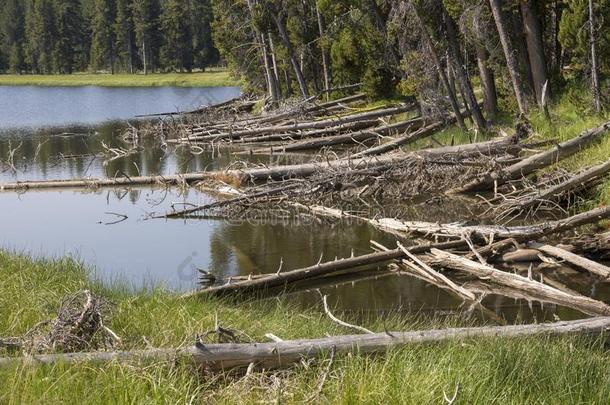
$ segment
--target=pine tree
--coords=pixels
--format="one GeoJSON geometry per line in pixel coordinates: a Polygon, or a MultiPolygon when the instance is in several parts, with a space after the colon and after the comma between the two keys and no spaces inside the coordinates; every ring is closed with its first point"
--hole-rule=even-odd
{"type": "Polygon", "coordinates": [[[0,12],[0,35],[2,39],[0,48],[4,56],[6,67],[11,71],[17,73],[21,72],[25,67],[23,51],[25,21],[25,9],[22,1],[18,0],[6,0],[4,7],[0,12]]]}
{"type": "Polygon", "coordinates": [[[135,31],[133,19],[133,11],[132,0],[117,0],[116,5],[116,21],[114,27],[116,42],[117,57],[119,58],[121,64],[128,72],[132,73],[134,72],[136,43],[135,42],[135,31]]]}
{"type": "Polygon", "coordinates": [[[193,65],[203,70],[208,66],[218,63],[220,56],[219,52],[214,45],[211,25],[214,18],[212,6],[210,0],[194,0],[192,4],[191,22],[192,30],[193,65]]]}
{"type": "Polygon", "coordinates": [[[192,45],[192,39],[190,23],[190,18],[191,14],[189,4],[189,0],[166,0],[163,4],[160,20],[161,35],[163,39],[163,44],[161,48],[161,63],[167,68],[174,70],[180,70],[185,69],[190,72],[193,66],[192,45]]]}
{"type": "Polygon", "coordinates": [[[79,54],[83,52],[83,35],[82,31],[83,25],[83,21],[80,0],[55,0],[55,8],[57,27],[57,42],[55,46],[54,58],[55,62],[56,70],[62,73],[72,73],[74,69],[79,54]]]}
{"type": "Polygon", "coordinates": [[[95,0],[95,14],[93,18],[92,25],[91,65],[94,70],[109,69],[114,74],[115,49],[114,51],[114,37],[112,28],[114,20],[115,12],[114,4],[113,0],[95,0]]]}
{"type": "Polygon", "coordinates": [[[54,9],[51,0],[30,0],[26,13],[26,45],[25,50],[26,58],[34,72],[39,73],[48,74],[53,73],[53,53],[57,36],[54,9]]]}
{"type": "Polygon", "coordinates": [[[137,44],[140,50],[144,72],[146,73],[150,70],[154,70],[158,62],[160,43],[159,23],[160,9],[160,5],[158,0],[134,0],[133,7],[133,17],[137,44]]]}

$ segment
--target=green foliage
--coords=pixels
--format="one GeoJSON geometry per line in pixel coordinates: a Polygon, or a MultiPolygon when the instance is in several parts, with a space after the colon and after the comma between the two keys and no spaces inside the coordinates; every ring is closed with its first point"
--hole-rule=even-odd
{"type": "Polygon", "coordinates": [[[160,19],[160,28],[163,33],[163,44],[160,50],[161,64],[175,71],[185,69],[190,72],[193,66],[192,43],[192,34],[190,28],[190,18],[191,12],[189,0],[165,0],[160,19]]]}
{"type": "MultiPolygon", "coordinates": [[[[589,45],[590,36],[588,23],[589,19],[588,0],[566,0],[566,7],[563,12],[559,27],[559,39],[566,55],[565,56],[569,62],[573,75],[577,76],[590,66],[589,57],[590,52],[589,45]]],[[[610,30],[604,29],[606,21],[610,21],[610,0],[600,0],[594,2],[595,24],[597,35],[597,49],[599,62],[604,70],[610,69],[610,65],[606,56],[610,54],[610,30]]]]}
{"type": "Polygon", "coordinates": [[[396,82],[392,72],[384,68],[380,68],[368,67],[363,77],[363,90],[369,97],[373,99],[394,97],[396,90],[396,82]]]}
{"type": "Polygon", "coordinates": [[[107,70],[114,71],[114,59],[115,55],[114,44],[114,37],[112,29],[112,23],[114,20],[115,15],[114,5],[112,0],[95,0],[95,13],[92,25],[93,36],[91,50],[91,65],[94,70],[107,70]]]}

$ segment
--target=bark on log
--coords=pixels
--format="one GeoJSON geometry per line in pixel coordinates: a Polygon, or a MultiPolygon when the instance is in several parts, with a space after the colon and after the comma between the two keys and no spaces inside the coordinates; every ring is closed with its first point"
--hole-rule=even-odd
{"type": "Polygon", "coordinates": [[[469,183],[463,186],[449,190],[449,193],[457,193],[486,190],[492,189],[496,185],[501,185],[509,181],[524,177],[539,169],[549,166],[559,161],[575,154],[589,145],[600,140],[606,135],[610,125],[610,121],[598,127],[587,131],[577,137],[568,141],[564,142],[549,150],[534,155],[527,158],[516,164],[510,166],[499,171],[489,173],[475,179],[469,183]]]}
{"type": "Polygon", "coordinates": [[[136,186],[160,184],[167,185],[189,183],[211,179],[220,176],[224,178],[228,176],[242,182],[252,181],[283,180],[291,178],[307,177],[328,169],[355,170],[366,168],[376,168],[395,163],[404,162],[409,160],[432,159],[438,159],[450,156],[458,158],[465,158],[487,155],[487,156],[508,153],[517,153],[521,148],[510,139],[500,139],[475,144],[461,145],[449,147],[427,149],[406,153],[400,153],[379,157],[368,157],[357,159],[342,159],[326,162],[276,166],[275,167],[213,172],[189,173],[177,175],[157,176],[144,176],[125,178],[112,178],[36,181],[29,181],[0,184],[0,192],[18,190],[60,188],[83,188],[136,186]]]}
{"type": "Polygon", "coordinates": [[[610,279],[610,268],[598,263],[573,253],[559,247],[536,243],[530,243],[528,246],[548,255],[554,257],[561,259],[573,265],[578,268],[588,271],[607,280],[610,279]]]}
{"type": "Polygon", "coordinates": [[[562,232],[579,226],[600,221],[600,220],[610,218],[610,206],[595,209],[563,219],[539,224],[508,227],[493,225],[481,225],[467,226],[459,224],[443,224],[418,221],[401,221],[390,218],[385,218],[374,220],[376,227],[406,234],[413,233],[434,237],[441,236],[460,238],[466,235],[483,239],[513,239],[521,241],[533,240],[541,236],[562,232]]]}
{"type": "Polygon", "coordinates": [[[289,125],[271,126],[266,126],[249,129],[233,131],[218,134],[208,135],[197,135],[196,133],[188,137],[179,139],[179,141],[187,142],[192,141],[210,141],[238,139],[242,137],[276,133],[288,133],[292,131],[299,131],[313,129],[318,129],[365,120],[404,113],[411,111],[416,107],[412,104],[405,105],[344,116],[331,118],[323,120],[306,122],[298,122],[289,125]]]}
{"type": "Polygon", "coordinates": [[[267,343],[237,344],[202,344],[182,349],[155,349],[127,352],[103,352],[60,354],[13,358],[0,358],[0,367],[11,367],[19,365],[49,365],[58,364],[107,363],[113,361],[136,363],[138,362],[165,361],[173,362],[180,358],[190,359],[194,363],[215,371],[246,367],[253,363],[261,368],[276,368],[290,365],[304,358],[318,357],[333,350],[338,354],[353,353],[384,353],[391,349],[415,344],[449,342],[477,338],[505,338],[544,335],[582,335],[595,336],[607,332],[610,328],[610,317],[598,317],[587,319],[540,324],[465,328],[456,328],[401,332],[388,332],[373,334],[339,336],[267,343]]]}
{"type": "Polygon", "coordinates": [[[606,316],[610,315],[610,306],[602,302],[583,296],[572,295],[554,288],[529,279],[519,275],[498,270],[488,265],[484,265],[457,255],[436,249],[431,249],[432,258],[426,257],[425,259],[430,265],[458,270],[477,277],[484,280],[520,290],[543,297],[547,301],[556,303],[563,306],[576,309],[584,313],[595,316],[600,315],[606,316]]]}

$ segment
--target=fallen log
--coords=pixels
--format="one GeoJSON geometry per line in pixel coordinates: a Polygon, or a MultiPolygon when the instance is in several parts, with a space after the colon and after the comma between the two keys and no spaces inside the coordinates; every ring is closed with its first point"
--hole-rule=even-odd
{"type": "Polygon", "coordinates": [[[159,176],[137,176],[133,177],[61,180],[33,181],[28,181],[0,184],[0,191],[58,188],[86,188],[149,185],[177,185],[217,178],[231,178],[238,183],[255,182],[274,180],[285,180],[291,178],[304,178],[328,170],[357,170],[367,168],[391,167],[391,164],[409,161],[418,161],[424,159],[441,159],[449,156],[454,158],[465,159],[480,156],[502,155],[507,153],[514,154],[520,150],[520,146],[509,139],[500,139],[476,144],[460,145],[449,147],[426,149],[412,152],[391,154],[378,157],[366,157],[358,159],[341,159],[316,163],[309,163],[299,164],[214,172],[187,173],[183,174],[159,176]]]}
{"type": "Polygon", "coordinates": [[[361,152],[354,154],[352,158],[364,157],[362,156],[380,155],[395,150],[402,146],[413,143],[419,140],[427,137],[437,132],[446,126],[448,123],[438,122],[415,130],[403,136],[397,138],[393,140],[374,147],[369,148],[361,152]]]}
{"type": "Polygon", "coordinates": [[[610,279],[610,268],[601,264],[578,255],[556,246],[552,246],[533,242],[528,244],[529,247],[537,250],[550,256],[561,259],[578,268],[591,272],[591,273],[601,277],[607,281],[610,279]]]}
{"type": "Polygon", "coordinates": [[[271,153],[300,151],[304,150],[317,149],[324,147],[344,144],[357,143],[362,143],[372,139],[377,139],[383,136],[390,136],[410,129],[419,128],[423,122],[422,118],[418,117],[405,121],[381,126],[349,133],[336,135],[313,140],[308,140],[284,145],[274,146],[255,151],[256,154],[262,151],[268,151],[271,153]]]}
{"type": "Polygon", "coordinates": [[[389,164],[404,162],[409,160],[418,161],[428,159],[441,159],[449,157],[464,159],[483,156],[489,156],[518,153],[522,148],[511,138],[503,138],[479,143],[426,149],[410,152],[403,152],[378,156],[365,157],[354,159],[347,158],[328,162],[310,163],[243,170],[239,172],[233,171],[226,173],[236,176],[241,183],[274,180],[284,180],[290,178],[304,178],[328,169],[339,170],[351,170],[377,167],[389,164]]]}
{"type": "Polygon", "coordinates": [[[519,275],[498,270],[493,267],[479,263],[458,255],[436,249],[431,249],[431,256],[423,258],[429,265],[461,271],[479,278],[483,280],[524,291],[544,298],[546,301],[556,303],[563,306],[573,308],[590,315],[610,315],[610,306],[602,302],[583,296],[576,296],[532,280],[519,275]]]}
{"type": "MultiPolygon", "coordinates": [[[[280,286],[287,286],[288,284],[307,279],[312,279],[333,274],[344,270],[385,263],[390,261],[407,257],[404,251],[400,249],[385,251],[322,263],[300,269],[296,269],[291,271],[269,274],[264,277],[211,287],[186,294],[185,298],[208,295],[217,296],[224,296],[229,294],[236,295],[254,292],[280,286]]],[[[415,254],[420,254],[428,251],[432,248],[448,249],[466,246],[465,242],[461,241],[454,241],[444,243],[412,246],[407,248],[410,253],[415,254]]]]}
{"type": "Polygon", "coordinates": [[[372,334],[338,336],[266,343],[238,344],[202,344],[180,349],[155,349],[126,352],[104,352],[57,354],[10,358],[0,358],[0,367],[10,367],[20,365],[51,365],[58,364],[106,363],[114,361],[134,363],[141,362],[174,362],[180,358],[185,358],[212,371],[219,371],[247,367],[251,364],[267,369],[288,366],[305,358],[317,357],[334,350],[337,354],[356,353],[384,353],[389,350],[413,344],[435,343],[457,341],[476,338],[505,338],[544,335],[572,335],[595,336],[605,333],[610,329],[610,317],[599,317],[587,319],[540,324],[462,328],[455,328],[402,332],[388,332],[372,334]]]}
{"type": "Polygon", "coordinates": [[[507,198],[501,203],[492,208],[497,217],[506,217],[518,212],[520,213],[535,206],[544,204],[550,202],[558,202],[566,194],[571,193],[591,187],[600,181],[606,175],[610,172],[610,161],[592,167],[574,175],[555,185],[541,189],[537,188],[530,192],[525,193],[513,198],[507,198]]]}
{"type": "Polygon", "coordinates": [[[606,134],[610,126],[610,121],[596,128],[587,131],[575,138],[557,145],[555,148],[536,154],[525,159],[518,163],[494,172],[483,175],[462,186],[449,190],[448,193],[458,193],[489,190],[506,182],[524,177],[539,169],[549,166],[559,161],[575,154],[584,148],[602,139],[606,134]]]}
{"type": "Polygon", "coordinates": [[[271,126],[267,126],[208,135],[200,134],[196,132],[187,137],[178,139],[178,141],[188,142],[191,141],[217,141],[223,139],[227,140],[238,139],[242,137],[278,133],[288,133],[291,131],[298,131],[314,129],[318,129],[365,120],[387,116],[408,112],[414,109],[414,105],[403,105],[401,106],[349,115],[322,120],[306,122],[299,122],[289,125],[271,126]]]}
{"type": "Polygon", "coordinates": [[[521,241],[532,240],[545,235],[562,232],[583,225],[600,221],[600,220],[610,218],[610,206],[598,208],[563,219],[538,224],[518,226],[479,225],[443,224],[418,221],[402,221],[391,218],[383,218],[375,220],[371,220],[373,225],[380,229],[407,234],[418,234],[431,237],[442,237],[461,238],[465,236],[476,237],[484,240],[491,239],[513,239],[521,241]]]}
{"type": "Polygon", "coordinates": [[[209,172],[203,172],[201,173],[190,173],[174,175],[141,176],[109,178],[99,178],[64,180],[26,181],[20,182],[0,184],[0,191],[61,188],[88,188],[111,187],[139,186],[146,185],[181,185],[213,178],[219,173],[209,172]]]}

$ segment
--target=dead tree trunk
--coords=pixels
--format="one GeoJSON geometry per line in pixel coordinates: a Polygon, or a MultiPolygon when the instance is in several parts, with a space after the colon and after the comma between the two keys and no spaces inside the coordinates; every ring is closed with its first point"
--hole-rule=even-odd
{"type": "Polygon", "coordinates": [[[499,186],[509,181],[524,177],[539,169],[549,166],[565,158],[573,155],[589,145],[602,139],[605,135],[610,127],[610,121],[601,126],[585,132],[579,136],[575,138],[560,144],[551,149],[534,155],[499,171],[489,173],[477,178],[463,186],[449,190],[448,193],[456,193],[487,190],[499,186]]]}
{"type": "Polygon", "coordinates": [[[478,45],[476,48],[477,57],[477,61],[484,97],[484,104],[488,122],[493,123],[496,119],[498,113],[497,92],[494,74],[488,66],[488,58],[489,56],[486,49],[482,46],[478,45]]]}
{"type": "Polygon", "coordinates": [[[471,113],[471,117],[477,128],[481,131],[486,131],[486,124],[473,91],[469,76],[466,70],[465,65],[459,45],[455,23],[451,17],[443,6],[443,18],[445,23],[446,35],[449,47],[450,58],[465,98],[465,102],[468,106],[471,113]]]}
{"type": "MultiPolygon", "coordinates": [[[[319,44],[321,55],[324,81],[325,89],[327,90],[331,88],[331,75],[329,62],[330,58],[327,50],[323,40],[325,33],[325,29],[324,18],[321,13],[316,3],[316,10],[317,18],[319,33],[319,44]]],[[[329,96],[330,98],[330,93],[327,93],[327,100],[329,96]]]]}
{"type": "Polygon", "coordinates": [[[434,45],[425,25],[412,1],[410,0],[409,3],[420,26],[422,38],[428,49],[435,65],[443,86],[448,95],[451,106],[459,127],[463,129],[466,129],[465,123],[461,113],[455,90],[450,84],[434,45]]]}
{"type": "Polygon", "coordinates": [[[595,25],[594,9],[593,0],[588,0],[589,20],[590,39],[591,61],[592,90],[594,101],[595,109],[597,113],[601,112],[600,90],[599,79],[599,75],[597,63],[596,38],[595,25]]]}
{"type": "Polygon", "coordinates": [[[547,69],[540,25],[536,3],[531,0],[520,1],[522,18],[526,36],[527,48],[534,86],[534,90],[537,102],[540,107],[544,107],[545,96],[544,91],[548,91],[548,83],[547,69]]]}
{"type": "Polygon", "coordinates": [[[296,57],[295,51],[293,47],[286,29],[284,18],[284,11],[281,11],[273,17],[279,32],[282,41],[288,52],[289,57],[299,84],[301,92],[303,98],[309,98],[309,93],[305,79],[299,62],[296,57]]]}
{"type": "Polygon", "coordinates": [[[528,109],[524,92],[522,81],[519,72],[518,65],[505,20],[503,14],[501,0],[489,0],[489,2],[499,35],[510,76],[520,113],[527,114],[528,109]]]}
{"type": "Polygon", "coordinates": [[[610,315],[610,306],[602,302],[580,295],[573,295],[519,275],[498,270],[490,266],[479,263],[451,253],[433,249],[432,252],[432,260],[427,260],[427,264],[462,271],[487,281],[512,288],[525,291],[532,295],[537,296],[542,300],[555,303],[563,306],[576,309],[584,313],[595,316],[601,315],[606,316],[610,315]]]}
{"type": "Polygon", "coordinates": [[[306,339],[265,343],[235,344],[202,344],[180,349],[155,349],[127,352],[104,352],[40,355],[16,358],[0,358],[0,367],[12,367],[22,364],[40,365],[69,364],[121,362],[166,361],[174,362],[179,358],[185,358],[212,371],[219,371],[247,367],[252,364],[265,369],[287,366],[300,361],[304,358],[318,357],[333,350],[338,354],[355,353],[384,353],[392,349],[414,344],[435,343],[477,338],[507,338],[542,335],[580,335],[597,336],[608,331],[610,327],[610,317],[598,317],[587,319],[527,325],[493,326],[466,328],[454,328],[418,331],[387,332],[371,334],[335,336],[315,339],[306,339]]]}

